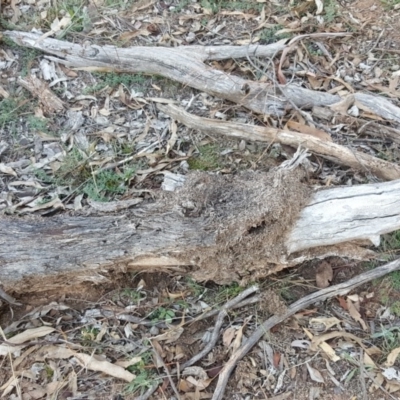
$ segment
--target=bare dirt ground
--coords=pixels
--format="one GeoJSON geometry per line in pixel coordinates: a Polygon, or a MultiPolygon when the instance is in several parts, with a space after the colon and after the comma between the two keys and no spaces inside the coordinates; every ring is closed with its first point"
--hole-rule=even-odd
{"type": "MultiPolygon", "coordinates": [[[[220,308],[245,289],[234,282],[223,287],[211,281],[194,281],[183,269],[162,273],[127,273],[105,274],[101,284],[87,283],[84,293],[65,284],[65,289],[31,295],[13,293],[20,305],[2,302],[0,310],[0,393],[7,399],[211,399],[219,372],[236,348],[270,315],[284,311],[286,306],[321,287],[319,282],[329,276],[329,285],[337,284],[397,256],[400,251],[400,233],[396,232],[383,238],[376,261],[358,263],[333,257],[322,262],[316,260],[258,281],[260,294],[253,303],[229,311],[219,332],[220,336],[213,348],[192,367],[181,367],[209,344],[220,308]],[[12,351],[6,344],[14,339],[12,351]]],[[[232,174],[247,170],[268,171],[291,157],[296,150],[276,143],[264,144],[211,136],[174,123],[154,105],[172,99],[198,116],[279,127],[307,124],[303,116],[294,111],[282,119],[253,114],[242,107],[157,76],[79,71],[54,63],[39,52],[19,47],[3,37],[0,52],[0,212],[19,215],[32,214],[43,217],[85,210],[100,202],[119,201],[137,197],[148,200],[160,189],[165,171],[183,174],[196,170],[232,174]],[[50,115],[17,81],[33,74],[48,82],[52,91],[63,101],[64,110],[50,115]]],[[[371,0],[310,2],[222,1],[136,1],[70,0],[63,2],[1,0],[1,29],[47,32],[53,29],[56,37],[73,42],[133,46],[221,45],[266,44],[285,38],[318,32],[352,32],[352,37],[326,40],[303,39],[283,64],[286,77],[307,88],[341,94],[352,90],[382,94],[398,105],[400,66],[400,10],[396,1],[371,0]]],[[[396,273],[357,289],[346,297],[338,297],[307,309],[271,329],[237,366],[225,392],[224,399],[399,399],[400,362],[395,359],[400,351],[400,276],[396,273]],[[325,347],[310,348],[311,337],[326,335],[325,347]]],[[[336,142],[398,164],[400,156],[399,144],[386,138],[366,137],[361,130],[373,117],[358,124],[354,120],[314,121],[329,128],[336,142]]],[[[323,186],[360,184],[378,180],[372,176],[311,156],[314,173],[307,177],[310,186],[323,186]]],[[[264,80],[263,74],[246,60],[212,61],[209,66],[254,80],[264,80]]],[[[279,60],[271,63],[276,70],[279,60]]]]}

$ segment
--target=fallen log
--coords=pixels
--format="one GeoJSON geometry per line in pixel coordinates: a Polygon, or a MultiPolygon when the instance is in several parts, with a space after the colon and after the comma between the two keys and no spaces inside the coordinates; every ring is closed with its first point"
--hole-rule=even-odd
{"type": "Polygon", "coordinates": [[[192,129],[196,129],[208,134],[214,134],[243,139],[249,141],[253,141],[273,143],[276,142],[296,148],[300,146],[305,147],[313,153],[338,164],[344,165],[363,172],[375,175],[384,180],[400,179],[400,166],[394,163],[389,162],[355,150],[310,135],[297,132],[269,127],[265,127],[200,117],[189,113],[179,107],[172,105],[158,105],[159,109],[173,118],[184,124],[192,129]]]}
{"type": "MultiPolygon", "coordinates": [[[[202,46],[169,48],[163,47],[145,47],[119,48],[109,45],[102,46],[72,43],[46,37],[35,33],[12,31],[6,31],[1,34],[12,40],[19,45],[36,49],[52,55],[47,58],[70,67],[90,71],[140,73],[160,75],[218,97],[232,101],[258,113],[276,116],[282,116],[294,105],[303,109],[309,109],[316,106],[332,106],[342,101],[341,96],[307,89],[294,85],[278,85],[274,82],[254,82],[206,66],[205,61],[220,60],[230,58],[262,57],[271,58],[299,38],[294,38],[286,45],[284,40],[267,46],[202,46]]],[[[376,114],[389,121],[400,123],[400,109],[384,97],[361,93],[353,93],[353,100],[359,108],[376,114]]],[[[348,36],[348,33],[325,33],[323,37],[339,37],[348,36]]],[[[312,37],[312,35],[305,35],[301,38],[312,37]]]]}
{"type": "MultiPolygon", "coordinates": [[[[0,221],[0,282],[7,291],[20,293],[53,290],[86,282],[103,282],[110,271],[143,270],[170,268],[185,268],[197,279],[226,283],[234,281],[247,282],[316,257],[323,258],[331,255],[363,259],[373,254],[366,246],[378,243],[380,234],[400,229],[400,181],[314,191],[307,185],[300,171],[279,169],[266,173],[245,173],[233,176],[192,173],[182,189],[173,194],[161,194],[157,200],[137,207],[121,215],[65,215],[40,219],[3,216],[0,221]]],[[[91,70],[155,73],[235,102],[257,112],[280,115],[293,103],[298,107],[328,106],[339,102],[341,97],[327,93],[315,92],[291,85],[277,87],[275,83],[251,82],[208,67],[203,61],[231,57],[260,56],[269,57],[286,47],[283,42],[270,46],[245,46],[241,48],[174,48],[146,47],[122,49],[111,46],[83,46],[22,32],[4,32],[3,34],[21,45],[39,49],[54,56],[49,58],[70,66],[91,70]]],[[[259,135],[248,139],[272,141],[276,136],[284,144],[309,146],[316,153],[354,168],[362,167],[385,179],[398,179],[400,171],[397,166],[361,153],[356,153],[332,143],[286,132],[258,127],[248,127],[247,134],[259,135]]],[[[354,93],[355,102],[391,121],[400,122],[400,109],[381,97],[354,93]]],[[[215,130],[217,123],[213,122],[211,128],[215,130]]]]}
{"type": "Polygon", "coordinates": [[[361,259],[371,257],[372,253],[365,245],[378,244],[380,234],[400,229],[400,180],[352,187],[337,187],[313,192],[303,180],[301,171],[280,168],[266,173],[247,172],[236,176],[227,176],[198,173],[190,174],[184,186],[175,193],[162,195],[154,202],[140,205],[122,215],[64,215],[45,218],[2,216],[0,222],[0,280],[7,292],[45,291],[78,284],[85,281],[102,282],[110,270],[148,270],[185,267],[197,279],[206,280],[211,279],[221,283],[253,280],[316,257],[323,258],[331,255],[361,259]]]}

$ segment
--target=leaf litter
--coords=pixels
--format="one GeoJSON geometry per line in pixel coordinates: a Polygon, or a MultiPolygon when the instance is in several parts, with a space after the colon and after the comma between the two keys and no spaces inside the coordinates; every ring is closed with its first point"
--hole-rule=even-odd
{"type": "MultiPolygon", "coordinates": [[[[186,175],[193,159],[199,158],[198,169],[211,167],[223,175],[248,169],[270,169],[292,154],[285,146],[223,141],[182,127],[154,108],[154,103],[172,101],[201,115],[255,124],[260,118],[232,104],[155,77],[112,75],[110,79],[90,71],[78,72],[8,44],[1,52],[0,113],[0,210],[7,213],[52,215],[62,210],[73,211],[82,209],[109,212],[132,206],[152,196],[170,173],[186,175]],[[214,147],[212,164],[206,164],[203,148],[210,144],[214,147]],[[28,78],[15,85],[3,79],[23,77],[26,72],[30,74],[31,91],[28,78]],[[51,95],[55,102],[45,102],[44,93],[51,95]]],[[[274,2],[174,2],[169,3],[148,1],[110,5],[104,1],[96,1],[85,6],[72,2],[70,9],[52,10],[48,3],[3,1],[1,12],[8,21],[25,29],[41,29],[44,36],[54,34],[80,40],[84,37],[102,45],[110,34],[129,45],[233,44],[268,43],[289,35],[307,33],[314,30],[338,32],[347,24],[361,35],[340,42],[311,40],[302,42],[279,63],[278,77],[294,79],[311,88],[348,96],[345,103],[330,108],[335,114],[313,110],[305,113],[295,112],[285,122],[270,118],[262,122],[275,126],[283,122],[292,129],[333,140],[398,163],[398,127],[385,123],[370,110],[361,108],[350,95],[357,90],[378,91],[394,99],[398,96],[399,61],[392,44],[399,39],[395,31],[388,41],[379,32],[390,28],[384,20],[381,2],[359,0],[345,7],[335,2],[309,2],[277,8],[274,2]],[[41,13],[38,23],[29,18],[34,9],[41,13]]],[[[155,384],[160,385],[159,397],[171,390],[165,375],[178,379],[174,367],[205,347],[214,321],[197,319],[219,304],[211,304],[217,288],[186,283],[178,274],[174,276],[155,275],[169,283],[171,293],[183,293],[172,299],[159,283],[108,292],[98,303],[82,302],[74,309],[72,299],[64,298],[53,304],[40,299],[44,305],[32,310],[19,310],[17,319],[3,309],[2,376],[0,391],[10,399],[21,393],[32,398],[97,396],[98,392],[129,395],[143,393],[155,384]],[[164,365],[157,363],[156,350],[164,365]],[[131,381],[127,387],[121,380],[131,381]]],[[[243,398],[250,393],[252,397],[290,393],[295,378],[297,398],[308,398],[322,391],[325,399],[359,394],[357,375],[363,364],[370,366],[368,395],[372,400],[376,390],[380,399],[399,390],[397,357],[399,353],[397,319],[380,294],[358,299],[349,296],[340,303],[317,306],[319,317],[303,314],[268,333],[268,345],[246,358],[239,364],[227,396],[243,398]],[[321,386],[309,390],[305,373],[321,386]],[[357,358],[361,348],[365,358],[357,358]],[[302,328],[309,327],[311,338],[302,328]]],[[[209,387],[227,356],[228,349],[255,328],[257,320],[246,318],[252,314],[262,315],[265,310],[256,303],[232,314],[224,327],[224,341],[218,342],[198,366],[185,368],[177,386],[183,398],[211,398],[209,387]]],[[[366,176],[318,160],[313,162],[318,172],[311,179],[318,185],[364,183],[366,176]]],[[[259,72],[244,60],[211,62],[212,67],[254,78],[259,72]]],[[[344,278],[321,268],[313,278],[319,288],[344,278]]],[[[290,290],[277,287],[285,301],[292,302],[290,290]]]]}

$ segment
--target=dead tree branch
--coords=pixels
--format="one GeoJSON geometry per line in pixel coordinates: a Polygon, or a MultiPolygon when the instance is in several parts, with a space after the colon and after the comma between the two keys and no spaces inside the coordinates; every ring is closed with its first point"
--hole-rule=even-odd
{"type": "MultiPolygon", "coordinates": [[[[11,31],[7,31],[2,33],[19,45],[36,49],[52,55],[47,58],[71,67],[91,71],[144,73],[160,75],[218,97],[223,98],[244,106],[255,112],[277,116],[282,116],[290,106],[289,102],[285,99],[289,98],[296,106],[304,109],[316,106],[330,106],[343,100],[340,96],[306,89],[293,85],[281,85],[277,87],[271,82],[267,83],[255,82],[248,80],[208,67],[203,61],[219,60],[228,58],[253,56],[269,58],[286,47],[283,41],[267,46],[232,46],[192,48],[187,46],[174,48],[148,47],[118,48],[114,46],[82,45],[49,38],[43,38],[39,35],[34,33],[11,31]],[[278,97],[281,92],[283,97],[278,97]]],[[[361,93],[354,93],[354,99],[359,107],[376,114],[389,121],[400,123],[400,109],[381,96],[377,96],[361,93]]],[[[347,36],[347,33],[337,33],[333,36],[347,36]]]]}
{"type": "Polygon", "coordinates": [[[257,329],[242,345],[231,357],[225,365],[219,376],[218,383],[213,395],[212,400],[221,400],[222,398],[229,378],[238,361],[240,361],[262,337],[267,332],[275,326],[300,311],[315,303],[324,301],[335,296],[344,295],[348,293],[355,288],[373,280],[381,277],[387,274],[400,269],[400,259],[397,260],[361,274],[343,283],[323,289],[302,298],[290,306],[285,314],[281,315],[274,315],[261,324],[257,329]]]}

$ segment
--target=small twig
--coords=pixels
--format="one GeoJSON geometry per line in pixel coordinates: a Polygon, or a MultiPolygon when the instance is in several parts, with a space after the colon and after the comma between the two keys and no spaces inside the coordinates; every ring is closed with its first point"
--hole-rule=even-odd
{"type": "Polygon", "coordinates": [[[180,399],[180,396],[178,391],[173,381],[169,370],[167,366],[164,362],[162,358],[157,351],[152,342],[151,340],[150,342],[153,348],[153,353],[154,353],[157,360],[157,364],[160,363],[163,367],[167,376],[171,386],[178,400],[180,399]]]}
{"type": "MultiPolygon", "coordinates": [[[[219,313],[220,309],[216,308],[209,311],[199,315],[199,316],[187,321],[187,323],[191,323],[206,319],[211,317],[219,313]]],[[[248,305],[252,304],[257,303],[260,301],[260,295],[256,295],[251,297],[231,307],[231,309],[241,308],[248,305]]]]}
{"type": "Polygon", "coordinates": [[[135,396],[135,400],[145,400],[149,399],[154,392],[155,392],[159,385],[158,381],[157,383],[154,383],[143,395],[136,397],[135,396]]]}
{"type": "Polygon", "coordinates": [[[383,276],[389,273],[400,269],[400,259],[397,260],[361,274],[345,282],[319,291],[311,294],[300,299],[287,308],[287,312],[282,315],[274,315],[268,319],[261,325],[257,329],[242,345],[231,357],[225,365],[219,376],[218,383],[213,395],[212,400],[221,400],[223,396],[230,375],[239,360],[243,358],[260,339],[265,333],[275,326],[296,313],[317,302],[324,301],[334,296],[346,294],[353,289],[372,280],[383,276]]]}
{"type": "Polygon", "coordinates": [[[378,38],[374,44],[371,48],[367,53],[371,53],[377,46],[379,43],[381,38],[385,31],[385,29],[382,29],[382,30],[379,35],[378,38]]]}
{"type": "MultiPolygon", "coordinates": [[[[158,321],[158,322],[143,318],[127,314],[116,314],[115,312],[108,310],[101,310],[99,309],[92,313],[90,317],[97,318],[101,317],[106,318],[113,318],[124,321],[130,322],[141,325],[146,326],[156,326],[160,328],[168,328],[168,325],[162,321],[158,321]]],[[[185,325],[212,317],[220,312],[220,309],[217,308],[199,315],[196,317],[186,317],[185,325]]],[[[260,300],[260,295],[255,295],[229,307],[232,309],[240,308],[250,304],[258,303],[260,300]]]]}
{"type": "MultiPolygon", "coordinates": [[[[22,400],[22,393],[21,389],[20,382],[17,378],[16,371],[15,373],[14,365],[11,353],[11,351],[8,351],[8,356],[10,361],[10,365],[15,383],[15,386],[17,393],[19,399],[22,400]]],[[[2,340],[6,341],[6,337],[3,330],[0,325],[0,336],[4,339],[2,340]]]]}
{"type": "Polygon", "coordinates": [[[361,346],[360,351],[359,359],[360,359],[359,363],[359,367],[360,371],[359,378],[361,386],[362,392],[362,396],[363,400],[367,400],[368,399],[366,385],[365,379],[366,375],[365,372],[364,359],[364,350],[361,346]]]}
{"type": "Polygon", "coordinates": [[[227,311],[251,294],[259,290],[258,285],[253,285],[242,292],[237,296],[233,299],[229,301],[223,306],[218,315],[212,335],[210,340],[206,346],[199,353],[194,356],[189,360],[182,365],[182,369],[183,369],[192,365],[201,359],[213,349],[219,337],[219,332],[224,320],[227,315],[227,311]]]}
{"type": "MultiPolygon", "coordinates": [[[[272,61],[275,56],[275,53],[272,58],[268,60],[268,64],[265,66],[265,70],[260,69],[253,61],[247,53],[247,59],[250,64],[259,72],[264,74],[267,78],[271,80],[274,85],[275,91],[276,94],[276,88],[278,88],[280,92],[288,103],[290,104],[292,108],[305,118],[308,122],[314,125],[321,130],[325,131],[331,135],[331,131],[324,126],[325,125],[320,124],[312,119],[308,113],[300,109],[288,95],[284,90],[284,86],[279,83],[276,77],[275,69],[273,67],[271,74],[267,72],[267,69],[272,62],[272,61]]],[[[281,60],[279,66],[279,71],[280,73],[280,68],[283,58],[287,52],[291,51],[290,47],[286,47],[282,53],[281,60]]]]}

